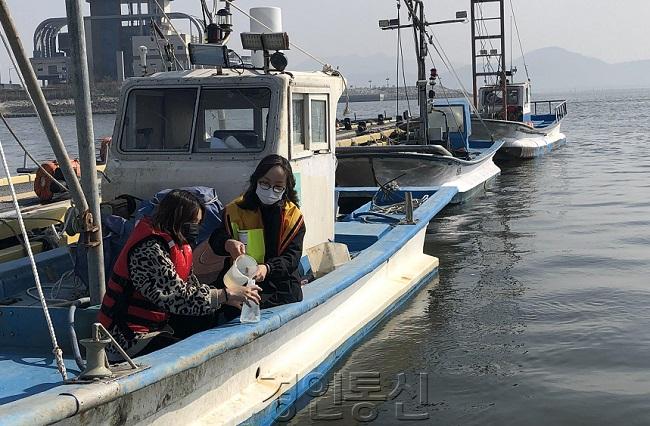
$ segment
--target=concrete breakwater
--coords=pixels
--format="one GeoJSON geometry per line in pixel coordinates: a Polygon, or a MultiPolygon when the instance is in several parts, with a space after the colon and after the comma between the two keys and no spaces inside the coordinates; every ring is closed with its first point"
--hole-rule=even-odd
{"type": "MultiPolygon", "coordinates": [[[[36,113],[25,91],[20,88],[18,89],[0,89],[0,111],[6,117],[25,117],[36,116],[36,113]]],[[[99,114],[114,114],[117,109],[121,84],[122,83],[110,82],[104,83],[96,83],[92,88],[92,108],[94,113],[99,114]]],[[[69,85],[44,86],[43,91],[51,111],[53,115],[59,116],[64,115],[75,115],[74,98],[72,89],[69,85]]]]}
{"type": "MultiPolygon", "coordinates": [[[[387,101],[399,99],[401,100],[412,99],[417,99],[418,93],[416,86],[409,86],[406,90],[402,87],[399,88],[399,94],[396,87],[359,87],[349,88],[347,95],[345,94],[339,99],[339,103],[343,103],[347,101],[348,95],[350,102],[364,102],[387,101]]],[[[441,86],[435,86],[436,98],[455,98],[462,97],[463,93],[459,90],[446,88],[441,86]]]]}

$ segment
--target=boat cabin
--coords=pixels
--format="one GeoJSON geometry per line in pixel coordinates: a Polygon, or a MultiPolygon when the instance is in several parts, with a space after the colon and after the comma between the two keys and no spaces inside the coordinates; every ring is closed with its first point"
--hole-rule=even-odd
{"type": "Polygon", "coordinates": [[[162,189],[199,185],[215,188],[221,201],[226,204],[241,194],[247,187],[249,177],[260,160],[270,154],[278,154],[290,159],[297,183],[297,188],[308,231],[304,241],[307,248],[334,238],[334,213],[335,130],[336,106],[343,89],[342,77],[321,72],[283,73],[267,74],[252,70],[216,69],[199,69],[187,71],[159,73],[149,77],[130,79],[124,85],[105,173],[110,181],[103,184],[102,195],[106,201],[122,194],[128,194],[147,199],[162,189]]]}
{"type": "Polygon", "coordinates": [[[503,114],[503,103],[501,86],[492,85],[484,86],[479,89],[478,99],[479,101],[478,110],[483,118],[496,119],[507,119],[508,121],[527,122],[531,122],[531,103],[530,82],[523,83],[507,83],[507,118],[503,114]]]}
{"type": "Polygon", "coordinates": [[[462,149],[467,148],[468,138],[471,132],[470,106],[468,100],[461,98],[455,99],[437,99],[430,104],[428,112],[428,137],[430,143],[442,145],[452,152],[462,149]]]}

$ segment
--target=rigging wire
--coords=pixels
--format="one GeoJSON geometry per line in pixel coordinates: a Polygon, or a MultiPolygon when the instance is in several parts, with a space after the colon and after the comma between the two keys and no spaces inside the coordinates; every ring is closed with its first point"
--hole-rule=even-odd
{"type": "Polygon", "coordinates": [[[519,31],[517,23],[516,16],[513,5],[512,0],[509,0],[511,10],[516,32],[522,58],[523,63],[526,75],[528,81],[530,81],[530,78],[526,61],[521,40],[519,31]]]}
{"type": "Polygon", "coordinates": [[[31,154],[23,143],[19,139],[13,129],[8,122],[2,112],[0,112],[0,119],[4,124],[6,128],[11,135],[30,160],[40,169],[43,171],[46,176],[47,176],[58,186],[65,192],[68,192],[68,188],[60,182],[46,170],[38,160],[31,154]]]}
{"type": "Polygon", "coordinates": [[[63,358],[63,352],[58,344],[56,336],[41,283],[39,274],[29,240],[29,237],[21,213],[16,192],[11,179],[11,174],[6,159],[5,153],[0,140],[0,155],[5,173],[7,177],[14,207],[17,217],[21,232],[23,236],[27,253],[34,277],[39,298],[46,321],[48,330],[52,343],[53,347],[52,351],[55,357],[58,370],[65,382],[67,379],[67,373],[63,358]]]}
{"type": "MultiPolygon", "coordinates": [[[[343,115],[348,115],[351,113],[350,106],[349,93],[346,79],[340,70],[331,68],[332,66],[304,49],[293,42],[289,41],[289,45],[307,56],[323,66],[323,72],[336,72],[342,78],[345,90],[344,92],[346,96],[346,106],[343,115]]],[[[250,19],[261,25],[269,31],[274,31],[270,27],[258,19],[254,17],[233,3],[234,0],[224,0],[225,2],[250,19]]]]}
{"type": "Polygon", "coordinates": [[[401,0],[397,0],[396,4],[397,8],[397,21],[398,25],[397,38],[397,43],[396,50],[397,48],[396,59],[396,109],[395,118],[396,116],[395,123],[397,128],[398,126],[397,116],[399,115],[399,73],[400,53],[401,37],[399,28],[400,24],[401,6],[401,0]]]}
{"type": "MultiPolygon", "coordinates": [[[[252,20],[256,22],[266,28],[267,30],[272,31],[272,29],[264,23],[243,10],[232,2],[235,0],[224,0],[231,6],[252,20]]],[[[323,66],[330,66],[327,63],[315,56],[308,52],[304,49],[289,40],[289,45],[295,48],[323,66]]]]}
{"type": "MultiPolygon", "coordinates": [[[[160,10],[162,14],[166,19],[171,28],[172,28],[181,41],[186,50],[189,51],[188,45],[187,44],[183,38],[181,37],[180,33],[176,28],[167,14],[164,9],[157,0],[154,0],[154,1],[160,10]]],[[[184,70],[185,69],[181,64],[181,68],[184,70]]]]}
{"type": "Polygon", "coordinates": [[[404,89],[405,96],[407,103],[407,109],[410,116],[411,112],[410,100],[408,92],[408,87],[405,76],[405,69],[404,60],[403,47],[401,37],[401,29],[399,28],[397,29],[398,35],[398,64],[397,62],[398,75],[397,79],[399,83],[399,74],[400,62],[401,64],[401,70],[404,89]]]}
{"type": "MultiPolygon", "coordinates": [[[[428,39],[430,43],[438,55],[448,71],[454,76],[461,89],[463,96],[467,101],[471,109],[479,119],[481,123],[490,135],[491,140],[494,141],[494,136],[473,104],[468,98],[467,93],[468,93],[461,80],[446,54],[442,46],[432,29],[431,31],[431,35],[428,39]],[[432,43],[434,39],[436,43],[432,43]]],[[[427,30],[425,33],[428,34],[427,30]]]]}
{"type": "MultiPolygon", "coordinates": [[[[442,82],[442,78],[438,74],[437,78],[440,84],[447,106],[451,107],[449,101],[449,97],[447,96],[447,92],[442,82]]],[[[452,118],[457,129],[461,129],[460,123],[458,121],[456,115],[452,112],[452,118]]],[[[436,68],[436,65],[430,51],[428,51],[428,56],[431,62],[433,67],[436,68]]],[[[451,152],[451,142],[448,137],[448,147],[451,152]]],[[[435,110],[435,101],[432,105],[435,110]]],[[[464,132],[459,132],[462,134],[464,132]]],[[[468,152],[469,155],[469,149],[468,152]]]]}
{"type": "MultiPolygon", "coordinates": [[[[25,145],[21,142],[12,128],[2,113],[0,111],[0,118],[11,135],[20,147],[35,165],[39,168],[54,182],[67,193],[68,188],[66,187],[51,175],[48,171],[43,168],[42,163],[37,160],[27,149],[25,145]]],[[[16,63],[16,62],[5,35],[1,30],[0,32],[0,38],[1,38],[7,54],[8,55],[17,74],[22,88],[27,95],[30,101],[30,103],[34,108],[34,104],[31,95],[27,89],[23,78],[16,63]]]]}

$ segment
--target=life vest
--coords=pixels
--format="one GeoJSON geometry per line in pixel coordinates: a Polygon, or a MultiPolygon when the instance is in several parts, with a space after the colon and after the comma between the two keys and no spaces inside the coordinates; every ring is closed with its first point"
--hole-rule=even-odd
{"type": "Polygon", "coordinates": [[[191,271],[192,263],[192,248],[187,244],[177,245],[168,233],[156,230],[152,226],[150,219],[144,218],[138,222],[115,263],[98,316],[98,320],[105,328],[110,329],[116,323],[127,338],[132,338],[134,333],[146,333],[160,330],[166,325],[170,313],[165,312],[148,300],[138,291],[133,286],[128,269],[128,257],[132,248],[144,240],[151,238],[158,238],[162,240],[168,245],[170,257],[178,275],[183,281],[187,281],[191,271]]]}
{"type": "MultiPolygon", "coordinates": [[[[41,164],[36,172],[34,183],[34,191],[39,199],[39,200],[44,202],[51,201],[55,194],[65,191],[53,180],[55,179],[59,182],[64,182],[64,176],[57,161],[47,161],[41,164]]],[[[75,159],[70,161],[73,170],[78,177],[80,177],[80,164],[78,160],[75,159]]]]}
{"type": "MultiPolygon", "coordinates": [[[[256,259],[259,264],[264,263],[265,257],[265,247],[262,216],[259,210],[249,210],[241,208],[238,204],[243,200],[243,196],[240,197],[228,204],[225,209],[226,213],[225,222],[230,226],[227,227],[229,235],[234,239],[241,240],[241,234],[245,233],[247,237],[246,246],[246,253],[256,259]]],[[[277,252],[280,256],[286,249],[298,233],[304,222],[302,214],[297,206],[291,201],[285,200],[281,213],[280,236],[279,234],[277,252]]]]}

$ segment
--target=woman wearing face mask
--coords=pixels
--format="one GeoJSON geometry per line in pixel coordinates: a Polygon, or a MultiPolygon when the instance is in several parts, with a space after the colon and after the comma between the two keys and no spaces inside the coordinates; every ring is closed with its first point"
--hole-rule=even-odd
{"type": "MultiPolygon", "coordinates": [[[[249,180],[249,186],[244,194],[226,206],[223,222],[226,228],[217,229],[210,238],[209,243],[215,254],[233,259],[245,253],[255,258],[259,264],[254,280],[262,289],[262,308],[302,301],[301,278],[298,268],[302,252],[305,227],[302,214],[299,210],[295,179],[289,161],[280,155],[270,155],[261,160],[249,180]]],[[[224,271],[230,266],[225,264],[224,271]]]]}
{"type": "MultiPolygon", "coordinates": [[[[189,319],[195,319],[213,314],[224,304],[239,306],[248,299],[252,303],[259,303],[260,297],[256,288],[241,287],[234,289],[213,289],[199,282],[192,273],[192,251],[190,243],[195,241],[204,212],[204,207],[197,198],[187,191],[173,190],[162,200],[152,218],[144,218],[138,222],[116,261],[98,316],[99,320],[130,356],[141,355],[170,344],[198,330],[196,326],[187,323],[189,319]]],[[[109,360],[120,360],[119,355],[109,346],[109,360]]],[[[208,321],[197,321],[207,327],[208,321]]]]}

